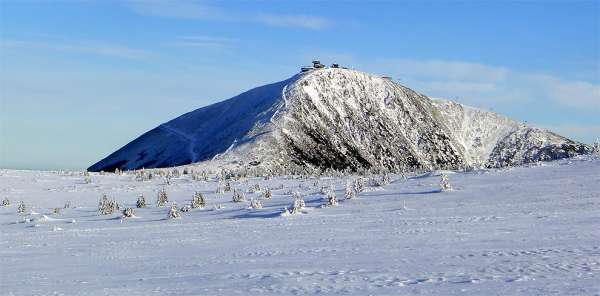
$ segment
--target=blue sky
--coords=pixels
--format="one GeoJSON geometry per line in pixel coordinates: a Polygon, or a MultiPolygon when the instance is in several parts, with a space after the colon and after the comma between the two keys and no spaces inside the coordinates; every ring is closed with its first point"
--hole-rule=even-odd
{"type": "Polygon", "coordinates": [[[231,97],[252,87],[288,78],[315,57],[327,63],[337,62],[362,70],[392,76],[403,84],[432,97],[444,97],[498,112],[588,143],[600,135],[600,1],[239,1],[53,1],[1,0],[0,6],[0,167],[36,169],[82,169],[109,154],[144,132],[183,113],[231,97]]]}

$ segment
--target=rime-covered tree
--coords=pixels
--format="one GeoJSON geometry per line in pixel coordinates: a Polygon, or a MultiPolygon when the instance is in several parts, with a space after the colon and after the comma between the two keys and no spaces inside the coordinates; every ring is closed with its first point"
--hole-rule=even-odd
{"type": "Polygon", "coordinates": [[[136,207],[139,208],[144,208],[146,207],[146,203],[145,198],[142,193],[141,195],[140,193],[140,195],[137,200],[136,203],[136,207]]]}
{"type": "Polygon", "coordinates": [[[442,174],[440,180],[440,185],[441,191],[447,191],[451,190],[451,186],[450,185],[448,176],[446,174],[442,174]]]}
{"type": "Polygon", "coordinates": [[[1,205],[4,207],[10,206],[10,200],[8,198],[4,198],[1,205]]]}
{"type": "Polygon", "coordinates": [[[329,207],[330,206],[334,206],[338,204],[335,192],[335,191],[331,189],[327,192],[326,197],[326,202],[325,206],[329,207]]]}
{"type": "Polygon", "coordinates": [[[356,194],[352,185],[350,182],[347,182],[345,188],[345,198],[347,199],[351,199],[355,197],[356,195],[356,194]]]}
{"type": "Polygon", "coordinates": [[[26,211],[26,206],[24,202],[22,201],[20,201],[17,209],[17,213],[22,214],[24,214],[26,211]]]}
{"type": "Polygon", "coordinates": [[[245,201],[245,197],[242,191],[234,189],[233,192],[233,196],[232,198],[233,202],[241,202],[245,201]]]}
{"type": "Polygon", "coordinates": [[[135,216],[135,213],[133,208],[125,208],[122,212],[122,217],[125,218],[130,218],[135,216]]]}
{"type": "Polygon", "coordinates": [[[264,192],[263,193],[263,197],[266,199],[270,199],[272,197],[272,193],[270,189],[271,188],[266,188],[264,192]]]}
{"type": "Polygon", "coordinates": [[[224,188],[224,192],[230,192],[231,190],[231,185],[229,181],[227,182],[226,183],[224,188]]]}
{"type": "Polygon", "coordinates": [[[357,194],[363,192],[365,188],[364,178],[363,180],[363,178],[359,176],[355,181],[354,184],[354,189],[357,194]]]}
{"type": "Polygon", "coordinates": [[[179,211],[175,202],[174,201],[171,205],[168,215],[168,218],[171,219],[177,219],[181,217],[181,215],[179,211]]]}
{"type": "Polygon", "coordinates": [[[191,208],[204,208],[206,203],[202,193],[200,192],[195,192],[191,204],[191,208]]]}
{"type": "Polygon", "coordinates": [[[255,198],[251,199],[251,207],[254,209],[262,209],[263,206],[262,205],[261,201],[258,199],[253,199],[255,198]]]}
{"type": "Polygon", "coordinates": [[[103,194],[99,202],[98,209],[99,213],[102,215],[107,215],[111,214],[115,211],[115,207],[116,203],[112,201],[109,200],[106,194],[103,194]]]}
{"type": "Polygon", "coordinates": [[[157,206],[160,207],[166,205],[168,202],[168,196],[165,188],[164,188],[160,190],[159,191],[157,194],[157,206]]]}

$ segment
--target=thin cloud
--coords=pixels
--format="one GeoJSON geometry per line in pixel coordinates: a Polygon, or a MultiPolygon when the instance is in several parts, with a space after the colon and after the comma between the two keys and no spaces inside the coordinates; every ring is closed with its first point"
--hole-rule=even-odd
{"type": "Polygon", "coordinates": [[[391,59],[379,61],[370,66],[398,79],[404,84],[430,96],[453,98],[459,97],[463,102],[482,107],[489,107],[500,104],[539,101],[541,103],[550,103],[573,109],[584,110],[600,110],[600,84],[583,81],[571,80],[565,80],[551,75],[519,72],[507,68],[474,63],[456,61],[391,59]]]}
{"type": "Polygon", "coordinates": [[[219,48],[224,48],[229,46],[233,44],[236,40],[228,38],[207,36],[201,36],[187,36],[179,37],[175,42],[171,43],[172,46],[181,47],[206,48],[212,49],[219,48]]]}
{"type": "Polygon", "coordinates": [[[115,44],[87,41],[89,42],[67,42],[63,41],[59,42],[43,41],[8,40],[1,40],[0,45],[2,47],[8,48],[33,49],[41,49],[62,52],[79,53],[118,58],[126,59],[141,60],[150,57],[149,52],[115,44]]]}
{"type": "Polygon", "coordinates": [[[258,22],[269,25],[273,26],[288,27],[296,27],[310,29],[323,29],[329,27],[331,24],[331,22],[325,18],[312,16],[302,15],[287,15],[265,14],[260,14],[255,17],[258,22]]]}
{"type": "Polygon", "coordinates": [[[290,14],[271,14],[248,11],[240,12],[222,8],[215,5],[211,5],[204,1],[169,1],[147,0],[130,0],[130,7],[134,12],[141,15],[159,17],[198,20],[228,22],[241,22],[256,23],[270,26],[281,27],[290,27],[317,30],[326,28],[332,26],[332,21],[322,17],[308,15],[290,14]]]}

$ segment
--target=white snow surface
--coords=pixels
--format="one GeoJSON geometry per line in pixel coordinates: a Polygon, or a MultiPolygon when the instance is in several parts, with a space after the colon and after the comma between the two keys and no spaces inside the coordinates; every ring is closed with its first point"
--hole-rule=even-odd
{"type": "Polygon", "coordinates": [[[0,207],[0,295],[444,295],[599,295],[600,285],[600,159],[587,156],[520,167],[459,172],[447,171],[453,191],[439,192],[440,170],[416,176],[391,175],[391,184],[381,187],[369,187],[354,199],[344,200],[345,184],[357,176],[314,179],[284,176],[271,179],[251,178],[230,182],[234,188],[246,191],[246,202],[232,203],[232,193],[216,194],[217,181],[212,177],[207,181],[192,181],[187,174],[173,179],[168,186],[159,177],[145,182],[134,181],[134,175],[92,174],[88,185],[80,172],[57,172],[0,170],[0,199],[9,198],[12,206],[0,207]],[[166,219],[169,207],[154,207],[157,191],[165,187],[169,198],[180,206],[188,204],[196,191],[203,192],[207,204],[205,209],[194,209],[175,220],[166,219]],[[134,207],[138,194],[144,194],[148,207],[134,210],[138,219],[121,219],[119,214],[100,216],[97,211],[98,201],[104,193],[124,207],[134,207]],[[262,199],[263,210],[249,209],[249,200],[261,196],[246,190],[256,184],[272,188],[273,199],[262,199]],[[305,214],[281,216],[282,209],[292,204],[291,191],[299,191],[306,202],[305,214]],[[322,208],[321,185],[334,187],[340,205],[322,208]],[[21,200],[38,215],[18,215],[16,209],[21,200]],[[68,201],[73,205],[56,216],[52,210],[68,201]]]}

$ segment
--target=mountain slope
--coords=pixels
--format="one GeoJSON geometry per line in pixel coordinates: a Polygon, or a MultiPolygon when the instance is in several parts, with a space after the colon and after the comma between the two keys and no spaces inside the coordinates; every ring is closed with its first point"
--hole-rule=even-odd
{"type": "Polygon", "coordinates": [[[567,157],[591,152],[590,148],[547,131],[528,127],[500,115],[449,101],[433,100],[393,81],[366,73],[345,69],[320,69],[294,76],[287,80],[253,89],[228,100],[187,113],[148,132],[89,168],[90,171],[166,167],[214,159],[221,164],[234,164],[240,166],[256,165],[272,170],[283,170],[301,167],[344,169],[383,168],[396,170],[417,169],[446,169],[470,166],[504,166],[567,157]]]}

